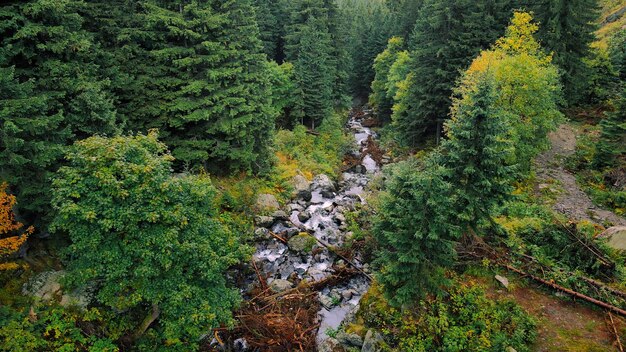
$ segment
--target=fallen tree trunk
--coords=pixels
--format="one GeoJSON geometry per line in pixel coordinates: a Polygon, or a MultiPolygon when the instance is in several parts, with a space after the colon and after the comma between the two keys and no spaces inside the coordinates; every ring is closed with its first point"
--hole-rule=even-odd
{"type": "Polygon", "coordinates": [[[552,288],[558,290],[576,297],[603,308],[620,315],[626,318],[626,311],[620,308],[593,298],[565,287],[561,286],[550,281],[546,280],[525,272],[519,269],[507,264],[499,264],[508,270],[530,278],[535,281],[552,288]]]}

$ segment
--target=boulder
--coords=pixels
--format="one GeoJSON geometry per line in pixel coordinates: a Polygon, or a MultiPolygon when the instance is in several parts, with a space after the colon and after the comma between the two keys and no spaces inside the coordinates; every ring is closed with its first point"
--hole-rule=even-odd
{"type": "Polygon", "coordinates": [[[318,345],[317,350],[319,352],[335,352],[339,347],[341,351],[342,350],[340,345],[338,341],[335,339],[331,338],[327,338],[318,345]]]}
{"type": "Polygon", "coordinates": [[[278,220],[287,221],[289,220],[289,216],[288,215],[285,211],[280,210],[273,212],[272,216],[274,219],[274,221],[278,220]]]}
{"type": "Polygon", "coordinates": [[[278,279],[276,279],[269,283],[269,287],[275,292],[282,292],[292,288],[293,284],[290,282],[286,280],[278,279]]]}
{"type": "Polygon", "coordinates": [[[25,295],[32,296],[44,302],[57,301],[64,307],[73,306],[79,307],[84,309],[93,301],[93,287],[90,285],[76,289],[70,292],[64,293],[60,283],[65,275],[65,271],[47,271],[34,276],[23,287],[21,292],[25,295]]]}
{"type": "Polygon", "coordinates": [[[608,239],[607,245],[615,249],[619,250],[626,251],[626,226],[615,226],[608,229],[601,233],[599,237],[608,239]]]}
{"type": "Polygon", "coordinates": [[[312,195],[311,191],[307,190],[301,190],[296,194],[296,198],[304,201],[307,202],[311,201],[312,197],[312,195]]]}
{"type": "Polygon", "coordinates": [[[249,349],[250,347],[245,338],[237,338],[233,343],[234,351],[237,352],[244,352],[249,351],[249,349]]]}
{"type": "Polygon", "coordinates": [[[306,233],[300,233],[294,236],[289,239],[288,244],[289,249],[296,252],[301,253],[307,253],[311,251],[313,247],[317,242],[315,239],[306,233]]]}
{"type": "Polygon", "coordinates": [[[311,215],[309,211],[303,211],[298,214],[298,218],[300,222],[304,223],[310,219],[311,217],[311,215]]]}
{"type": "Polygon", "coordinates": [[[274,223],[274,218],[270,216],[256,216],[255,218],[255,222],[257,226],[264,228],[270,228],[274,223]]]}
{"type": "Polygon", "coordinates": [[[268,229],[263,227],[259,227],[254,230],[254,239],[257,240],[264,240],[268,239],[272,237],[270,234],[268,229]]]}
{"type": "Polygon", "coordinates": [[[352,333],[348,333],[342,330],[337,333],[336,338],[342,345],[349,347],[359,347],[359,348],[363,346],[363,340],[359,335],[352,333]]]}
{"type": "Polygon", "coordinates": [[[303,176],[301,175],[297,175],[292,178],[292,184],[295,192],[297,193],[304,190],[309,191],[311,183],[303,176]]]}
{"type": "Polygon", "coordinates": [[[311,187],[314,189],[327,190],[325,191],[335,192],[336,190],[335,186],[333,182],[330,177],[324,174],[321,174],[316,176],[313,180],[311,187]]]}
{"type": "Polygon", "coordinates": [[[270,194],[259,194],[257,198],[256,206],[259,211],[263,211],[272,212],[278,210],[280,206],[275,196],[270,194]]]}
{"type": "Polygon", "coordinates": [[[361,351],[362,352],[378,352],[382,350],[380,346],[384,340],[381,334],[373,330],[368,330],[364,339],[363,345],[361,351]]]}

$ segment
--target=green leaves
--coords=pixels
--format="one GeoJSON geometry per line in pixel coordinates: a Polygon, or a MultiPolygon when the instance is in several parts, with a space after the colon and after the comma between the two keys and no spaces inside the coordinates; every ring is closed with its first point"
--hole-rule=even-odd
{"type": "Polygon", "coordinates": [[[172,158],[155,133],[145,136],[105,138],[95,137],[76,143],[67,157],[70,164],[60,169],[54,181],[53,204],[58,213],[52,225],[52,230],[69,234],[72,244],[67,248],[69,279],[73,285],[82,285],[96,280],[99,284],[98,300],[115,309],[141,311],[144,305],[158,305],[162,313],[159,321],[166,337],[171,339],[190,338],[195,339],[211,327],[230,322],[230,312],[239,299],[237,293],[226,286],[224,271],[241,260],[248,250],[239,244],[239,237],[221,224],[218,218],[215,189],[206,176],[175,176],[171,174],[172,158]]]}

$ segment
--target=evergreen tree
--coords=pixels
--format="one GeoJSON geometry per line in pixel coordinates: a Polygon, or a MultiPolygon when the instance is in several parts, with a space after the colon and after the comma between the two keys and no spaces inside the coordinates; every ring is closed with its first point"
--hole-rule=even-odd
{"type": "Polygon", "coordinates": [[[69,165],[61,168],[55,177],[53,189],[53,204],[57,213],[51,228],[57,232],[68,233],[71,243],[66,251],[67,257],[68,285],[80,286],[97,281],[97,299],[102,303],[117,310],[137,314],[151,306],[148,318],[136,330],[135,337],[139,336],[158,319],[165,338],[173,343],[182,340],[195,341],[209,329],[231,321],[231,310],[239,299],[237,291],[227,287],[225,273],[228,268],[241,260],[247,251],[239,242],[238,236],[227,229],[218,218],[218,205],[215,200],[216,191],[207,176],[173,176],[171,169],[173,159],[166,150],[166,146],[158,141],[155,133],[144,136],[106,138],[93,137],[77,142],[67,155],[69,165]]]}
{"type": "Polygon", "coordinates": [[[391,68],[398,58],[399,54],[403,48],[404,41],[399,37],[392,37],[389,41],[386,49],[375,58],[374,65],[375,77],[372,83],[372,93],[369,100],[371,105],[376,108],[378,114],[384,121],[388,121],[391,115],[391,111],[394,101],[394,90],[389,91],[390,86],[389,77],[391,68]]]}
{"type": "Polygon", "coordinates": [[[325,117],[332,113],[332,85],[333,79],[329,49],[329,42],[330,38],[323,21],[312,16],[304,26],[300,27],[298,48],[299,53],[295,61],[293,61],[295,70],[296,94],[295,104],[292,115],[302,123],[312,127],[319,126],[325,117]]]}
{"type": "Polygon", "coordinates": [[[83,20],[78,12],[84,3],[70,0],[56,1],[38,0],[29,2],[9,2],[0,9],[0,46],[0,67],[2,71],[0,98],[0,131],[2,138],[0,145],[0,178],[10,182],[18,198],[20,214],[36,224],[38,228],[46,228],[40,222],[41,216],[45,217],[49,209],[49,174],[60,165],[63,148],[72,141],[96,134],[114,134],[119,130],[112,98],[107,92],[109,82],[102,77],[102,72],[96,63],[99,50],[91,35],[83,29],[83,20]]]}
{"type": "Polygon", "coordinates": [[[401,37],[406,41],[409,40],[410,36],[414,30],[415,24],[421,10],[424,0],[388,0],[384,2],[390,10],[394,19],[394,34],[401,37]]]}
{"type": "Polygon", "coordinates": [[[269,59],[282,63],[281,43],[283,34],[283,29],[280,22],[281,18],[279,18],[282,2],[278,0],[254,0],[253,4],[255,8],[256,18],[259,27],[260,35],[259,37],[263,44],[264,51],[269,59]]]}
{"type": "Polygon", "coordinates": [[[463,236],[477,234],[477,227],[480,222],[490,218],[492,210],[510,194],[513,171],[512,143],[508,136],[509,130],[507,114],[496,107],[497,95],[493,78],[486,76],[477,86],[461,88],[462,97],[454,103],[452,118],[446,125],[449,137],[438,149],[428,156],[421,169],[412,163],[406,164],[393,173],[381,202],[373,233],[382,247],[377,262],[380,266],[379,280],[391,302],[397,305],[408,304],[431,292],[437,292],[439,286],[444,282],[443,271],[454,263],[455,255],[454,244],[463,236]]]}
{"type": "Polygon", "coordinates": [[[585,77],[587,68],[583,60],[589,53],[590,45],[595,39],[594,33],[598,16],[599,8],[597,0],[546,0],[539,2],[532,2],[528,7],[533,10],[541,27],[539,38],[544,46],[553,53],[555,64],[560,68],[564,90],[564,95],[568,103],[575,104],[581,99],[587,84],[585,77]]]}
{"type": "Polygon", "coordinates": [[[212,1],[201,2],[155,1],[121,4],[121,8],[129,12],[131,16],[115,15],[116,21],[109,23],[106,4],[93,0],[93,17],[113,34],[113,39],[101,38],[112,50],[117,67],[126,66],[116,75],[115,88],[129,121],[128,131],[146,132],[150,129],[158,129],[178,160],[178,169],[203,167],[219,173],[237,170],[260,172],[268,170],[271,160],[270,150],[275,116],[270,101],[269,73],[262,47],[252,5],[246,0],[212,1]]]}
{"type": "Polygon", "coordinates": [[[621,159],[621,163],[625,163],[626,151],[626,84],[622,84],[621,94],[619,95],[614,104],[613,111],[606,114],[605,118],[600,121],[601,130],[600,139],[597,145],[596,152],[594,156],[594,164],[598,167],[614,167],[621,159]]]}
{"type": "Polygon", "coordinates": [[[452,89],[459,75],[459,71],[465,68],[478,53],[495,41],[506,26],[510,13],[508,2],[484,0],[479,1],[459,0],[449,1],[425,0],[409,44],[412,59],[411,70],[412,74],[403,100],[398,102],[394,110],[393,118],[399,139],[405,145],[414,146],[425,133],[433,130],[440,120],[446,118],[451,102],[452,89]]]}

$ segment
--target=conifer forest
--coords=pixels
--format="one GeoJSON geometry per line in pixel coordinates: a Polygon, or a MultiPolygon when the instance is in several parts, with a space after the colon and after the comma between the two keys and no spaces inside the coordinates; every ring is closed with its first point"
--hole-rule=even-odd
{"type": "Polygon", "coordinates": [[[6,0],[0,2],[0,352],[312,352],[624,352],[626,345],[626,0],[6,0]]]}

